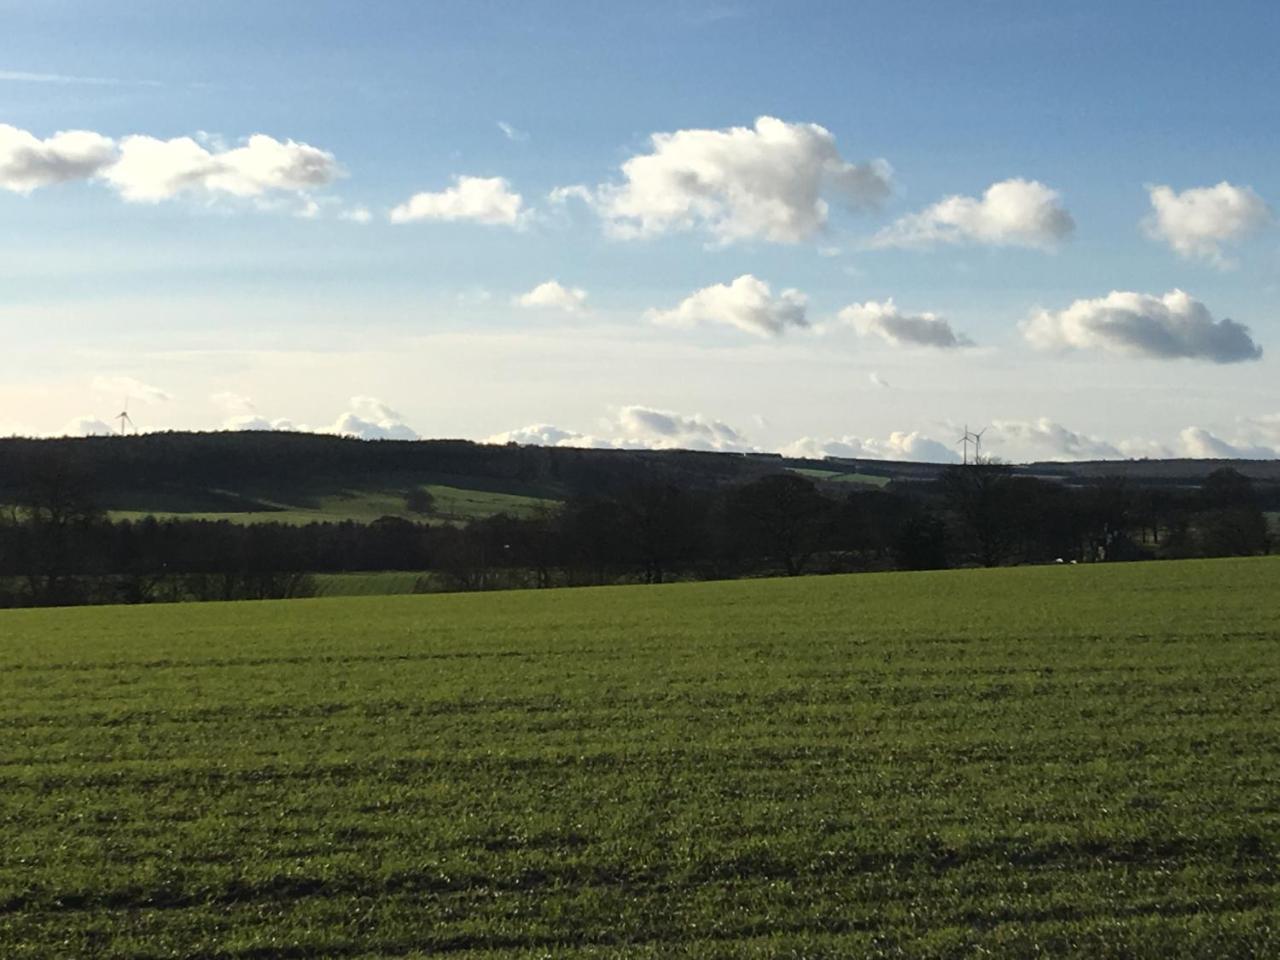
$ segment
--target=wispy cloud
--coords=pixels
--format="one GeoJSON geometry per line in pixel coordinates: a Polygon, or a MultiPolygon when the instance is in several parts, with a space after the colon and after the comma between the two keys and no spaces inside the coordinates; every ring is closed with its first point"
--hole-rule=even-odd
{"type": "Polygon", "coordinates": [[[116,78],[94,77],[49,73],[0,70],[0,82],[38,83],[66,85],[83,85],[108,86],[127,85],[156,87],[163,86],[159,81],[116,78]]]}
{"type": "Polygon", "coordinates": [[[524,142],[529,140],[529,134],[517,128],[511,124],[505,121],[497,121],[497,126],[507,140],[514,142],[524,142]]]}

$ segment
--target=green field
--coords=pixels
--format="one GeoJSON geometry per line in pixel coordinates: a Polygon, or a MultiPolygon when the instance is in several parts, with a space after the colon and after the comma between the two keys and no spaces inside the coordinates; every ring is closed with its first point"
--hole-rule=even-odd
{"type": "Polygon", "coordinates": [[[108,512],[113,520],[138,520],[150,516],[196,520],[228,520],[241,523],[272,522],[300,525],[309,523],[351,521],[367,523],[386,516],[429,522],[462,522],[490,517],[502,513],[517,517],[529,517],[558,503],[552,499],[497,490],[479,490],[438,483],[407,483],[404,487],[330,490],[301,498],[301,502],[285,502],[267,499],[245,499],[232,505],[234,509],[209,510],[196,505],[180,509],[113,509],[108,512]],[[405,508],[405,491],[411,487],[419,487],[431,493],[435,500],[434,509],[429,516],[412,513],[405,508]]]}
{"type": "Polygon", "coordinates": [[[796,468],[792,467],[790,472],[804,476],[816,482],[823,483],[848,483],[879,487],[887,486],[890,481],[890,477],[853,472],[849,472],[812,468],[796,468]]]}
{"type": "Polygon", "coordinates": [[[0,612],[0,818],[0,956],[144,958],[495,957],[1207,957],[1280,956],[1280,560],[1262,558],[455,595],[0,612]]]}

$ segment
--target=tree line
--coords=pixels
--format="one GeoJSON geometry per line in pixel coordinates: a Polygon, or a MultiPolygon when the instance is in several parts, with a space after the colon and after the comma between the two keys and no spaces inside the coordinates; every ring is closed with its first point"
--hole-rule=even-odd
{"type": "Polygon", "coordinates": [[[1111,476],[1079,487],[1022,475],[995,463],[949,468],[932,481],[874,486],[823,484],[785,470],[715,486],[680,483],[678,476],[635,476],[602,492],[572,495],[561,504],[527,517],[500,515],[459,525],[385,517],[371,523],[339,522],[298,525],[181,519],[113,520],[99,507],[93,477],[55,460],[33,472],[0,519],[0,606],[279,598],[310,595],[317,574],[393,570],[418,572],[421,590],[476,590],[886,570],[1260,554],[1273,546],[1261,497],[1250,480],[1232,469],[1219,469],[1194,488],[1147,487],[1111,476]]]}

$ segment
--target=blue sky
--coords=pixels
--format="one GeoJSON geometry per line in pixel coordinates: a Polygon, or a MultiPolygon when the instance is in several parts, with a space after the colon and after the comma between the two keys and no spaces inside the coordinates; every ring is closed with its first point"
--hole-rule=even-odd
{"type": "Polygon", "coordinates": [[[1277,452],[1280,442],[1277,354],[1280,341],[1280,144],[1279,7],[1270,3],[643,3],[93,3],[0,3],[0,123],[17,132],[0,139],[0,318],[10,348],[0,360],[0,431],[40,434],[99,429],[128,394],[139,425],[154,429],[289,424],[357,433],[772,449],[871,456],[946,457],[958,423],[995,423],[993,450],[1009,458],[1277,452]],[[215,166],[257,133],[326,157],[313,179],[121,165],[133,135],[158,145],[189,136],[215,166]],[[447,205],[457,177],[503,178],[502,197],[520,196],[519,217],[447,205]],[[71,177],[59,131],[93,131],[102,156],[71,177]],[[773,155],[758,118],[775,118],[791,153],[773,155]],[[821,179],[806,182],[791,161],[824,152],[821,179]],[[426,214],[393,224],[391,212],[421,193],[426,214]],[[715,184],[682,193],[683,178],[710,171],[715,184]],[[853,197],[843,176],[871,178],[876,189],[853,197]],[[527,307],[518,299],[552,279],[561,285],[527,307]],[[1008,202],[982,203],[990,186],[1011,182],[1008,202]],[[689,133],[665,153],[653,135],[689,133]],[[574,185],[580,194],[557,204],[547,194],[574,185]],[[623,171],[639,157],[651,180],[623,171]],[[1161,214],[1151,189],[1170,187],[1161,214]]]}

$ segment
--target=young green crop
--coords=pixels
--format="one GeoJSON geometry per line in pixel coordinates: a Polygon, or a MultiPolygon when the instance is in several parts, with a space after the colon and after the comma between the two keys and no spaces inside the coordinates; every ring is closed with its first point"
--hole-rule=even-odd
{"type": "Polygon", "coordinates": [[[1258,956],[1280,952],[1276,861],[1280,850],[1280,561],[1263,559],[838,577],[532,592],[0,613],[0,819],[0,953],[3,957],[786,957],[1034,955],[1097,957],[1258,956]]]}

